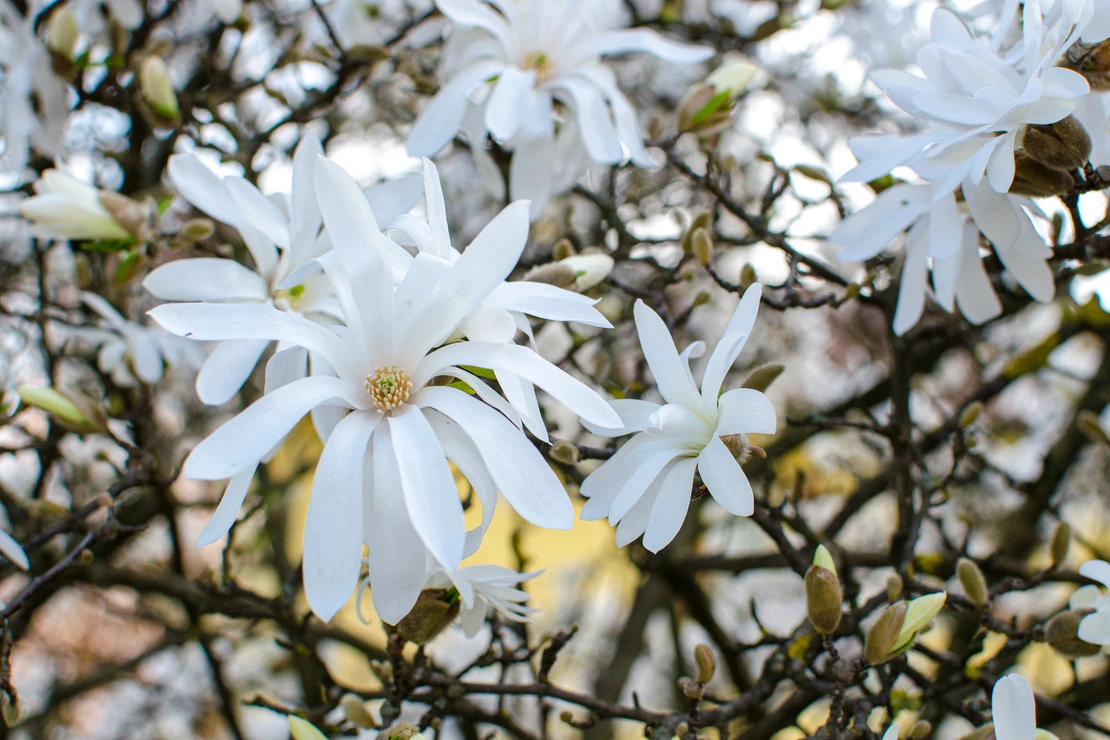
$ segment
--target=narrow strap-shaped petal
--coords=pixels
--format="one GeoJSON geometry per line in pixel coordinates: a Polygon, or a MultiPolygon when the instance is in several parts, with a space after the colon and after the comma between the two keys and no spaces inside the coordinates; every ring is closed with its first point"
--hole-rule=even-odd
{"type": "Polygon", "coordinates": [[[262,302],[270,299],[270,287],[265,278],[234,260],[213,258],[189,258],[166,263],[151,271],[142,282],[143,287],[154,296],[165,301],[204,302],[262,302]]]}
{"type": "Polygon", "coordinates": [[[431,254],[450,261],[453,251],[447,216],[447,212],[439,173],[433,162],[425,157],[423,161],[423,180],[427,214],[426,214],[430,235],[431,254]]]}
{"type": "Polygon", "coordinates": [[[677,64],[688,64],[702,62],[714,57],[714,49],[707,47],[684,44],[672,41],[649,29],[621,29],[601,33],[589,37],[572,47],[567,53],[567,66],[573,66],[590,57],[600,55],[613,55],[634,52],[649,53],[666,62],[677,64]]]}
{"type": "Polygon", "coordinates": [[[24,570],[28,570],[30,565],[26,553],[20,544],[11,535],[0,529],[0,552],[20,568],[24,570]]]}
{"type": "Polygon", "coordinates": [[[522,125],[525,113],[525,100],[528,93],[534,86],[536,81],[536,73],[531,70],[525,72],[514,66],[507,66],[502,72],[490,96],[486,109],[485,121],[487,128],[494,138],[501,142],[507,142],[514,137],[522,125]]]}
{"type": "Polygon", "coordinates": [[[168,161],[167,169],[174,188],[193,206],[215,219],[231,226],[238,227],[242,222],[242,218],[235,204],[231,199],[223,178],[209,168],[195,155],[186,153],[173,155],[168,161]]]}
{"type": "Polygon", "coordinates": [[[199,536],[197,542],[198,547],[210,545],[215,543],[230,531],[246,498],[251,483],[257,470],[257,465],[247,468],[230,479],[221,498],[217,508],[199,536]]]}
{"type": "Polygon", "coordinates": [[[198,396],[203,403],[214,406],[222,405],[232,399],[251,375],[261,356],[271,344],[271,340],[228,340],[219,343],[209,355],[197,376],[196,387],[198,396]]]}
{"type": "Polygon", "coordinates": [[[641,300],[637,300],[634,309],[634,317],[643,353],[661,394],[668,403],[675,403],[691,409],[701,409],[702,399],[687,370],[683,365],[669,331],[657,313],[641,300]]]}
{"type": "Polygon", "coordinates": [[[754,512],[754,496],[751,485],[743,471],[731,453],[719,437],[714,437],[698,456],[698,471],[709,492],[718,503],[728,511],[737,516],[751,516],[754,512]]]}
{"type": "Polygon", "coordinates": [[[1012,673],[996,681],[992,694],[992,718],[997,740],[1034,740],[1036,732],[1035,703],[1033,692],[1027,681],[1018,674],[1012,673]]]}
{"type": "MultiPolygon", "coordinates": [[[[417,118],[406,141],[407,150],[410,156],[433,156],[449,144],[458,132],[466,112],[471,103],[468,95],[472,89],[500,73],[505,67],[505,62],[492,60],[480,60],[461,71],[442,87],[433,99],[417,118]]],[[[484,138],[485,132],[477,132],[484,138]]]]}
{"type": "Polygon", "coordinates": [[[233,202],[240,212],[242,219],[259,231],[280,248],[287,249],[290,243],[290,234],[288,221],[284,213],[254,185],[242,178],[230,177],[224,181],[233,202]]]}
{"type": "Polygon", "coordinates": [[[691,499],[693,475],[697,466],[697,458],[686,458],[678,461],[666,471],[653,504],[643,540],[644,547],[652,552],[657,553],[674,539],[685,520],[691,499]]]}

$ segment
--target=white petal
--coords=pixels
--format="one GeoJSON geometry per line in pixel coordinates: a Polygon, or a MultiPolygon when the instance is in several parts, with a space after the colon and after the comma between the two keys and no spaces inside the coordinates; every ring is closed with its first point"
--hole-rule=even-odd
{"type": "Polygon", "coordinates": [[[191,154],[177,154],[169,158],[167,169],[174,188],[192,205],[213,218],[229,225],[237,227],[242,223],[242,218],[226,187],[223,179],[209,168],[197,157],[191,154]]]}
{"type": "Polygon", "coordinates": [[[973,324],[980,325],[1000,315],[1002,311],[1002,306],[992,286],[979,253],[979,231],[975,224],[969,221],[965,226],[961,251],[958,257],[960,261],[959,272],[955,288],[955,301],[962,314],[973,324]]]}
{"type": "Polygon", "coordinates": [[[777,427],[777,419],[774,406],[765,394],[754,389],[740,388],[728,391],[721,396],[718,406],[719,420],[715,435],[722,436],[755,433],[774,434],[777,427]]]}
{"type": "Polygon", "coordinates": [[[563,486],[533,444],[501,414],[459,390],[443,387],[428,387],[419,393],[419,405],[436,409],[459,425],[477,447],[493,480],[512,507],[527,521],[541,527],[553,529],[570,529],[574,519],[573,508],[563,486]]]}
{"type": "Polygon", "coordinates": [[[928,270],[928,258],[927,254],[929,247],[928,230],[923,221],[919,221],[911,230],[907,238],[906,247],[893,326],[894,333],[901,336],[917,323],[924,310],[928,270]]]}
{"type": "Polygon", "coordinates": [[[679,357],[675,344],[664,322],[654,310],[638,299],[634,308],[634,317],[643,353],[661,394],[667,402],[681,405],[691,409],[701,409],[703,400],[679,357]]]}
{"type": "Polygon", "coordinates": [[[643,540],[643,546],[650,551],[656,553],[672,541],[677,534],[685,520],[691,499],[693,475],[698,462],[696,458],[681,459],[667,470],[653,505],[643,540]]]}
{"type": "Polygon", "coordinates": [[[1110,645],[1110,611],[1101,611],[1085,616],[1080,623],[1078,633],[1079,639],[1089,643],[1105,646],[1110,645]]]}
{"type": "Polygon", "coordinates": [[[658,404],[653,402],[636,399],[613,399],[608,402],[621,418],[622,424],[618,427],[603,427],[587,422],[582,422],[586,429],[592,433],[607,437],[615,437],[640,431],[646,427],[652,414],[662,407],[658,404]]]}
{"type": "Polygon", "coordinates": [[[608,106],[603,98],[595,88],[586,82],[575,77],[568,77],[558,81],[557,85],[553,86],[556,90],[563,90],[568,94],[561,97],[576,114],[580,135],[588,153],[594,161],[604,164],[617,164],[625,158],[616,128],[608,106]]]}
{"type": "Polygon", "coordinates": [[[522,123],[525,110],[525,96],[535,86],[536,72],[531,70],[524,72],[514,66],[508,66],[502,72],[490,96],[486,109],[486,126],[495,139],[504,142],[511,140],[516,134],[522,123]]]}
{"type": "Polygon", "coordinates": [[[510,33],[506,21],[488,6],[476,0],[436,0],[436,4],[439,10],[452,21],[458,25],[464,27],[479,28],[504,41],[510,33]]]}
{"type": "Polygon", "coordinates": [[[460,425],[427,406],[426,416],[449,459],[455,464],[472,488],[482,507],[482,522],[477,528],[468,532],[468,542],[463,557],[468,557],[474,553],[492,522],[498,500],[498,488],[476,444],[460,425]]]}
{"type": "Polygon", "coordinates": [[[388,418],[392,444],[404,495],[405,504],[414,527],[430,552],[447,569],[457,569],[462,559],[466,531],[461,502],[444,453],[431,427],[418,408],[411,405],[405,405],[388,418]]]}
{"type": "Polygon", "coordinates": [[[232,260],[212,258],[191,258],[171,262],[160,266],[149,273],[142,283],[143,287],[157,298],[168,301],[203,302],[256,302],[267,301],[270,296],[270,285],[261,275],[232,260]]]}
{"type": "Polygon", "coordinates": [[[396,218],[412,209],[419,201],[423,193],[423,183],[420,174],[409,174],[368,188],[364,193],[379,224],[389,224],[396,218]]]}
{"type": "Polygon", "coordinates": [[[356,395],[360,390],[336,378],[324,377],[311,377],[293,383],[264,396],[220,427],[197,445],[185,461],[183,472],[186,478],[204,480],[217,480],[229,478],[256,464],[312,409],[319,405],[335,405],[344,403],[345,396],[356,395]]]}
{"type": "Polygon", "coordinates": [[[580,417],[600,426],[614,427],[621,423],[618,415],[595,391],[540,356],[531,349],[516,345],[501,345],[473,342],[460,342],[440,348],[426,357],[412,377],[414,387],[422,387],[444,367],[466,365],[496,370],[504,370],[525,379],[546,391],[580,417]]]}
{"type": "Polygon", "coordinates": [[[349,599],[358,585],[363,541],[363,490],[364,462],[372,434],[382,418],[377,412],[353,412],[337,425],[326,443],[318,461],[307,511],[304,532],[303,578],[306,598],[312,611],[323,621],[330,621],[349,599]]]}
{"type": "Polygon", "coordinates": [[[698,456],[698,472],[713,498],[728,511],[737,516],[751,516],[754,511],[754,495],[749,481],[731,453],[719,437],[714,437],[698,456]]]}
{"type": "Polygon", "coordinates": [[[648,488],[670,462],[680,455],[689,454],[689,449],[683,444],[670,440],[657,440],[636,450],[636,460],[638,464],[621,484],[610,508],[608,517],[610,524],[615,524],[628,513],[633,506],[643,497],[648,488]]]}
{"type": "Polygon", "coordinates": [[[1103,593],[1099,587],[1092,585],[1086,585],[1080,587],[1074,591],[1069,599],[1069,609],[1093,609],[1103,600],[1103,593]]]}
{"type": "Polygon", "coordinates": [[[443,191],[438,171],[431,159],[423,158],[423,180],[427,222],[431,247],[431,253],[436,256],[450,261],[454,258],[443,191]]]}
{"type": "Polygon", "coordinates": [[[262,354],[272,343],[268,340],[231,340],[219,343],[206,360],[197,376],[196,387],[198,396],[204,404],[217,406],[226,403],[232,399],[251,375],[262,354]]]}
{"type": "Polygon", "coordinates": [[[1034,740],[1036,729],[1034,698],[1032,690],[1026,680],[1018,674],[1012,673],[996,681],[992,694],[992,716],[997,740],[1034,740]]]}
{"type": "Polygon", "coordinates": [[[28,570],[30,565],[26,554],[22,547],[11,535],[0,529],[0,551],[17,566],[24,570],[28,570]]]}
{"type": "Polygon", "coordinates": [[[494,290],[487,302],[508,310],[522,313],[545,320],[567,322],[571,321],[601,328],[612,328],[611,323],[593,307],[599,301],[553,285],[524,281],[503,283],[494,290]]]}
{"type": "Polygon", "coordinates": [[[317,158],[325,153],[318,135],[310,128],[306,128],[294,153],[291,195],[291,229],[290,236],[294,242],[304,242],[315,237],[322,224],[322,218],[316,197],[314,175],[317,158]]]}
{"type": "Polygon", "coordinates": [[[241,213],[242,219],[263,234],[281,249],[287,249],[289,245],[289,232],[287,218],[277,206],[249,182],[242,178],[230,177],[224,180],[233,202],[241,213]]]}
{"type": "Polygon", "coordinates": [[[458,131],[470,102],[468,95],[473,88],[501,72],[505,66],[503,62],[488,60],[481,60],[461,71],[440,89],[432,101],[422,112],[413,125],[406,142],[407,150],[411,156],[433,156],[449,144],[458,131]]]}
{"type": "Polygon", "coordinates": [[[1110,589],[1110,563],[1100,560],[1092,560],[1086,562],[1079,567],[1078,573],[1085,577],[1098,582],[1110,589]]]}
{"type": "Polygon", "coordinates": [[[265,375],[265,385],[264,392],[268,393],[277,388],[306,377],[307,373],[308,352],[300,347],[294,346],[275,352],[267,363],[265,375]]]}
{"type": "Polygon", "coordinates": [[[633,52],[649,53],[667,62],[678,64],[687,64],[705,61],[713,57],[714,50],[708,47],[683,44],[672,41],[649,29],[638,29],[630,30],[622,29],[600,33],[590,37],[573,47],[568,53],[568,57],[577,61],[596,55],[612,55],[633,52]]]}
{"type": "Polygon", "coordinates": [[[230,531],[245,500],[256,471],[257,466],[247,468],[230,479],[227,485],[215,512],[199,536],[197,542],[198,547],[214,544],[230,531]]]}

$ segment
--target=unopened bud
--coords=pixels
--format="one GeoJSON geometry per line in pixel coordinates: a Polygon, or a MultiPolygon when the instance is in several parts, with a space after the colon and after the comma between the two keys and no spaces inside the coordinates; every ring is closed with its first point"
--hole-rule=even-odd
{"type": "Polygon", "coordinates": [[[966,429],[972,425],[979,417],[983,409],[983,402],[976,401],[965,408],[959,418],[959,425],[960,429],[966,429]]]}
{"type": "Polygon", "coordinates": [[[95,555],[90,549],[86,549],[81,552],[79,556],[79,560],[81,564],[87,566],[92,564],[95,559],[95,555]]]}
{"type": "Polygon", "coordinates": [[[566,289],[573,289],[576,284],[576,275],[574,269],[560,262],[556,262],[535,267],[525,274],[524,280],[534,282],[547,284],[566,289]]]}
{"type": "Polygon", "coordinates": [[[572,712],[568,710],[563,710],[559,716],[561,721],[568,724],[572,723],[574,719],[572,712]]]}
{"type": "Polygon", "coordinates": [[[908,648],[920,633],[924,631],[944,606],[947,596],[946,592],[941,592],[922,596],[912,600],[908,603],[901,631],[893,648],[894,652],[900,652],[908,648]]]}
{"type": "Polygon", "coordinates": [[[143,99],[154,113],[163,118],[171,125],[179,120],[180,114],[177,97],[172,83],[168,67],[163,59],[156,55],[150,55],[145,58],[141,64],[139,77],[143,99]]]}
{"type": "Polygon", "coordinates": [[[711,302],[712,298],[711,294],[708,291],[702,290],[696,293],[691,304],[691,308],[696,308],[707,304],[711,302]]]}
{"type": "Polygon", "coordinates": [[[116,223],[137,239],[142,239],[149,231],[150,214],[148,209],[144,208],[141,204],[126,196],[112,191],[99,191],[98,196],[98,201],[116,223]]]}
{"type": "Polygon", "coordinates": [[[886,608],[867,633],[864,650],[864,657],[869,665],[878,665],[888,660],[892,657],[894,645],[897,641],[906,616],[906,606],[903,602],[886,608]]]}
{"type": "Polygon", "coordinates": [[[378,736],[379,740],[424,740],[424,735],[418,732],[417,728],[407,723],[398,723],[382,731],[378,736]]]}
{"type": "Polygon", "coordinates": [[[50,52],[65,63],[72,62],[75,55],[80,34],[77,21],[71,10],[64,7],[53,14],[49,22],[46,44],[50,52]]]}
{"type": "Polygon", "coordinates": [[[567,256],[557,264],[571,270],[573,274],[573,282],[571,288],[580,292],[586,291],[603,282],[611,273],[615,265],[614,259],[607,254],[596,252],[587,252],[580,254],[567,256]]]}
{"type": "Polygon", "coordinates": [[[747,435],[740,433],[720,437],[723,443],[740,465],[744,464],[750,459],[753,452],[753,448],[747,435]]]}
{"type": "Polygon", "coordinates": [[[745,263],[741,270],[739,284],[742,289],[746,290],[752,285],[759,282],[758,275],[754,267],[749,263],[745,263]]]}
{"type": "Polygon", "coordinates": [[[989,601],[989,594],[985,577],[977,564],[967,558],[961,558],[957,564],[957,576],[969,600],[979,607],[984,607],[989,601]]]}
{"type": "Polygon", "coordinates": [[[386,661],[378,660],[370,660],[370,666],[372,671],[382,684],[387,685],[391,685],[393,681],[393,671],[392,664],[386,661]]]}
{"type": "Polygon", "coordinates": [[[756,390],[764,393],[769,387],[781,374],[785,369],[784,365],[775,363],[761,366],[750,373],[742,384],[743,388],[756,390]]]}
{"type": "Polygon", "coordinates": [[[694,254],[699,264],[703,266],[709,265],[712,259],[713,249],[713,240],[706,228],[697,228],[693,233],[691,237],[691,241],[694,254]]]}
{"type": "Polygon", "coordinates": [[[21,701],[12,688],[0,695],[0,712],[7,727],[13,727],[18,724],[22,713],[21,701]]]}
{"type": "Polygon", "coordinates": [[[1034,197],[1051,197],[1069,192],[1074,186],[1074,182],[1067,172],[1052,169],[1040,163],[1024,152],[1016,152],[1015,157],[1015,175],[1008,192],[1015,195],[1034,197]]]}
{"type": "Polygon", "coordinates": [[[887,599],[892,603],[900,598],[902,594],[904,586],[901,576],[896,573],[889,575],[887,581],[887,599]]]}
{"type": "Polygon", "coordinates": [[[1091,613],[1091,610],[1068,610],[1058,614],[1051,619],[1045,627],[1045,640],[1051,647],[1064,656],[1072,659],[1096,655],[1101,651],[1101,647],[1080,639],[1078,635],[1080,623],[1084,617],[1091,613]]]}
{"type": "Polygon", "coordinates": [[[834,560],[829,550],[823,545],[818,545],[814,554],[812,565],[820,566],[830,571],[835,575],[837,571],[834,560]]]}
{"type": "Polygon", "coordinates": [[[1050,543],[1050,556],[1054,566],[1060,566],[1066,559],[1070,548],[1071,538],[1071,526],[1065,521],[1059,521],[1054,530],[1050,543]]]}
{"type": "Polygon", "coordinates": [[[835,633],[840,623],[842,615],[842,590],[836,573],[823,566],[815,564],[808,569],[805,578],[806,606],[809,619],[818,633],[825,635],[831,635],[835,633]]]}
{"type": "Polygon", "coordinates": [[[565,259],[577,254],[573,244],[569,239],[564,238],[557,241],[553,248],[552,255],[556,261],[565,259]]]}
{"type": "Polygon", "coordinates": [[[1088,162],[1092,148],[1090,137],[1082,125],[1071,115],[1053,124],[1027,126],[1022,142],[1022,147],[1027,154],[1050,169],[1067,172],[1081,168],[1088,162]]]}
{"type": "Polygon", "coordinates": [[[410,612],[394,626],[393,630],[404,639],[418,645],[423,645],[435,638],[456,618],[461,607],[457,591],[442,589],[424,589],[410,612]]]}
{"type": "Polygon", "coordinates": [[[183,225],[180,232],[181,238],[191,243],[204,241],[212,236],[215,232],[215,225],[212,220],[204,218],[199,218],[190,220],[183,225]]]}
{"type": "Polygon", "coordinates": [[[78,434],[102,433],[107,431],[107,419],[104,413],[88,399],[78,395],[59,391],[49,387],[19,386],[17,392],[23,404],[41,409],[49,414],[67,429],[78,434]]]}
{"type": "Polygon", "coordinates": [[[565,441],[558,441],[553,445],[549,451],[550,457],[558,462],[568,465],[574,465],[580,461],[580,452],[576,446],[565,441]]]}
{"type": "Polygon", "coordinates": [[[933,729],[932,724],[926,720],[919,720],[915,722],[910,731],[910,738],[913,740],[924,740],[932,735],[933,729]]]}
{"type": "Polygon", "coordinates": [[[1078,429],[1090,440],[1106,447],[1110,447],[1110,439],[1102,427],[1098,415],[1088,410],[1083,410],[1077,416],[1076,424],[1078,429]]]}
{"type": "Polygon", "coordinates": [[[702,684],[708,684],[712,679],[715,673],[716,667],[716,660],[713,651],[708,645],[702,644],[697,644],[694,650],[694,656],[698,671],[697,680],[702,684]]]}
{"type": "Polygon", "coordinates": [[[358,697],[352,694],[347,694],[342,697],[340,701],[340,705],[347,718],[357,727],[363,729],[370,729],[376,726],[374,719],[367,709],[364,702],[358,697]]]}

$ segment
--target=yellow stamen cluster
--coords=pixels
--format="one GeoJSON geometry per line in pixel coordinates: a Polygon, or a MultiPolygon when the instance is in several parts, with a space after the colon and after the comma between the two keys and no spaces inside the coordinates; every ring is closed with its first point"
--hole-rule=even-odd
{"type": "Polygon", "coordinates": [[[367,376],[365,386],[373,399],[376,406],[381,413],[387,412],[403,404],[408,399],[412,389],[411,377],[408,373],[395,366],[378,368],[372,375],[367,376]]]}
{"type": "Polygon", "coordinates": [[[530,69],[536,71],[536,79],[537,83],[543,83],[551,77],[554,71],[554,65],[551,61],[550,57],[544,52],[533,52],[526,57],[524,61],[523,69],[528,70],[530,69]]]}

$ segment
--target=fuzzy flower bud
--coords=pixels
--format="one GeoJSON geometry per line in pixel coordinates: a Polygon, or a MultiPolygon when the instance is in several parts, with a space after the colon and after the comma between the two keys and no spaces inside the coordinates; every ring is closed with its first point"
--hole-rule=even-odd
{"type": "Polygon", "coordinates": [[[456,618],[461,607],[457,591],[442,589],[424,589],[410,612],[394,626],[394,631],[404,639],[419,645],[423,645],[435,638],[456,618]]]}
{"type": "Polygon", "coordinates": [[[834,634],[842,618],[842,591],[831,557],[826,549],[822,546],[818,548],[818,554],[805,576],[806,607],[809,619],[818,633],[825,635],[834,634]],[[821,564],[826,561],[831,568],[821,564]]]}
{"type": "Polygon", "coordinates": [[[765,392],[770,386],[781,374],[785,369],[784,365],[775,363],[761,366],[752,371],[746,378],[741,387],[758,391],[765,392]]]}
{"type": "Polygon", "coordinates": [[[699,228],[694,230],[691,236],[691,242],[694,254],[699,264],[706,267],[711,262],[713,250],[713,240],[707,229],[703,228],[699,228]]]}
{"type": "Polygon", "coordinates": [[[549,453],[550,457],[558,462],[568,465],[574,465],[580,461],[580,453],[576,446],[565,441],[558,441],[550,448],[549,453]]]}
{"type": "Polygon", "coordinates": [[[903,602],[889,607],[883,612],[867,633],[864,651],[864,657],[868,664],[877,665],[889,660],[893,655],[893,648],[897,641],[905,620],[907,608],[903,602]]]}
{"type": "Polygon", "coordinates": [[[961,558],[957,564],[957,576],[969,600],[982,609],[989,601],[989,595],[986,580],[981,570],[977,564],[965,558],[961,558]]]}
{"type": "Polygon", "coordinates": [[[713,652],[711,648],[704,644],[697,644],[694,650],[694,656],[698,671],[697,679],[700,683],[705,684],[709,683],[712,679],[715,673],[716,667],[716,660],[713,652]]]}
{"type": "Polygon", "coordinates": [[[1078,635],[1080,623],[1084,617],[1092,612],[1089,610],[1068,610],[1058,614],[1051,619],[1045,627],[1045,641],[1055,650],[1065,657],[1072,659],[1096,655],[1101,651],[1101,646],[1083,641],[1078,635]]]}
{"type": "Polygon", "coordinates": [[[960,415],[959,420],[959,427],[961,430],[966,429],[972,425],[979,417],[983,409],[983,402],[976,401],[966,407],[960,415]]]}
{"type": "Polygon", "coordinates": [[[1081,168],[1088,162],[1092,148],[1090,137],[1081,124],[1071,115],[1053,124],[1027,126],[1022,143],[1023,148],[1028,155],[1050,169],[1067,172],[1081,168]]]}
{"type": "Polygon", "coordinates": [[[1071,526],[1065,521],[1059,521],[1053,532],[1050,544],[1050,555],[1054,566],[1060,566],[1066,559],[1070,548],[1071,538],[1071,526]]]}
{"type": "Polygon", "coordinates": [[[887,582],[887,597],[888,601],[893,602],[897,600],[901,596],[904,586],[901,576],[896,573],[889,575],[887,582]]]}
{"type": "Polygon", "coordinates": [[[45,171],[34,185],[35,195],[19,203],[20,214],[31,223],[30,234],[40,237],[58,239],[107,240],[129,241],[133,239],[133,235],[124,224],[117,220],[105,203],[112,202],[108,196],[114,196],[132,202],[123,196],[98,190],[61,170],[51,169],[45,171]]]}
{"type": "Polygon", "coordinates": [[[72,12],[67,7],[63,7],[52,15],[47,33],[46,45],[53,56],[67,64],[73,60],[76,51],[80,33],[77,21],[72,12]]]}
{"type": "Polygon", "coordinates": [[[17,392],[23,404],[41,409],[49,414],[67,429],[78,434],[102,433],[108,430],[106,418],[102,411],[89,400],[73,394],[61,392],[49,387],[19,386],[17,392]]]}
{"type": "Polygon", "coordinates": [[[736,62],[718,68],[702,83],[693,87],[688,93],[678,108],[678,128],[681,133],[692,132],[701,137],[711,137],[728,127],[735,99],[746,90],[757,70],[755,66],[747,62],[736,62]]]}
{"type": "Polygon", "coordinates": [[[154,113],[171,125],[176,123],[180,117],[180,111],[177,98],[166,63],[160,56],[150,55],[145,58],[141,64],[139,76],[143,99],[154,113]]]}
{"type": "Polygon", "coordinates": [[[745,290],[752,285],[759,281],[758,275],[754,267],[749,263],[745,263],[741,270],[739,283],[741,288],[745,290]]]}
{"type": "Polygon", "coordinates": [[[556,261],[560,261],[576,255],[576,251],[573,244],[569,239],[563,238],[558,241],[553,247],[552,252],[552,256],[556,261]]]}
{"type": "Polygon", "coordinates": [[[1021,195],[1033,197],[1051,197],[1069,192],[1075,185],[1069,173],[1049,168],[1026,153],[1021,151],[1015,153],[1015,176],[1008,192],[1015,195],[1021,195]]]}

